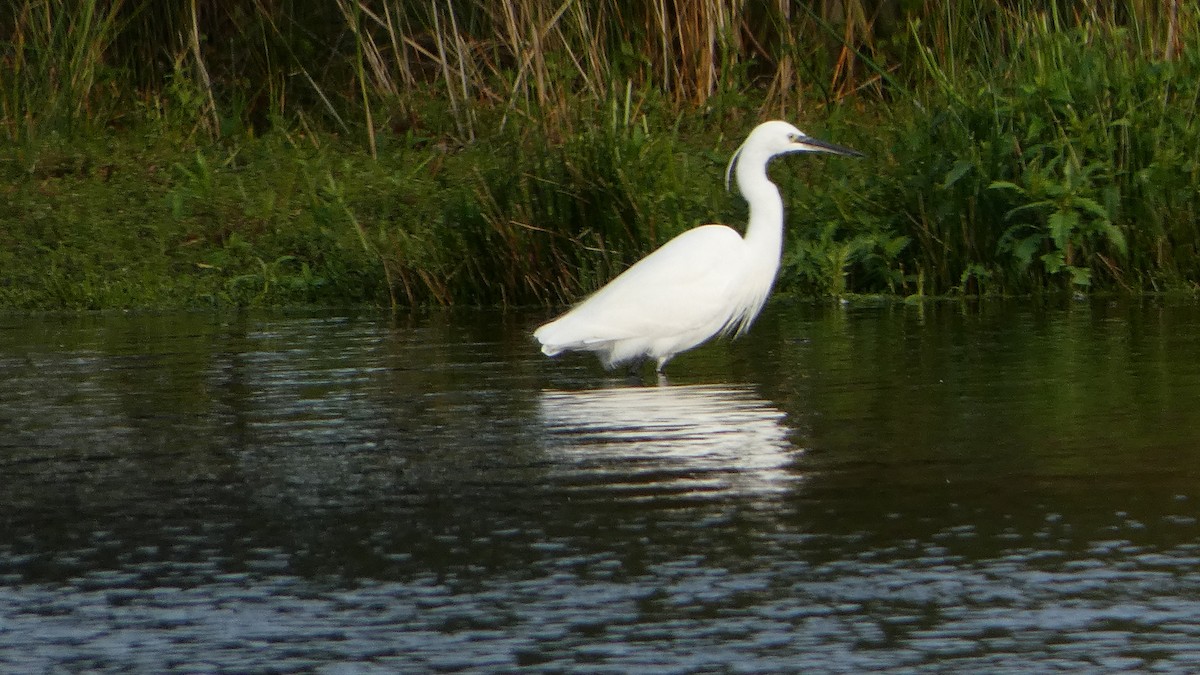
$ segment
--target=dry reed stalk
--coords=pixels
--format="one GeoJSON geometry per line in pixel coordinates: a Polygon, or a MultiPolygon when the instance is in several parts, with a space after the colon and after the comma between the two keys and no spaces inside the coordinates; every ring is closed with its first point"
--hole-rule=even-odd
{"type": "Polygon", "coordinates": [[[193,58],[202,87],[206,97],[206,112],[211,116],[212,126],[209,134],[215,137],[220,134],[220,122],[211,80],[205,64],[200,45],[200,35],[197,6],[196,0],[190,0],[190,17],[191,21],[190,42],[193,58]]]}
{"type": "Polygon", "coordinates": [[[600,80],[598,76],[593,80],[593,68],[596,60],[579,55],[584,51],[572,45],[577,41],[586,47],[589,56],[593,53],[599,39],[586,40],[589,32],[594,32],[595,26],[590,27],[585,18],[580,22],[580,13],[587,12],[578,1],[571,0],[563,4],[564,9],[576,8],[576,12],[570,16],[576,20],[575,30],[569,32],[562,17],[554,23],[553,33],[556,37],[558,46],[570,61],[583,84],[584,93],[594,99],[600,98],[600,91],[595,84],[600,80]]]}
{"type": "Polygon", "coordinates": [[[789,117],[792,110],[799,111],[805,83],[800,82],[795,69],[795,47],[797,43],[792,22],[792,9],[790,0],[778,0],[776,9],[781,19],[779,28],[781,47],[777,58],[775,72],[765,96],[766,105],[776,107],[775,114],[780,117],[789,117]],[[788,93],[792,93],[792,103],[788,103],[788,93]]]}
{"type": "Polygon", "coordinates": [[[1178,40],[1179,4],[1178,0],[1168,0],[1168,22],[1166,40],[1166,45],[1164,51],[1164,59],[1168,61],[1174,60],[1178,40]]]}
{"type": "Polygon", "coordinates": [[[372,64],[373,78],[376,86],[386,90],[392,81],[382,66],[382,60],[369,31],[363,30],[361,18],[363,11],[368,8],[363,7],[361,2],[355,2],[353,7],[343,0],[338,0],[338,6],[355,37],[355,53],[354,70],[358,85],[368,139],[368,148],[372,158],[377,158],[377,144],[370,93],[367,82],[365,62],[372,64]]]}
{"type": "Polygon", "coordinates": [[[389,96],[398,96],[399,90],[384,53],[380,48],[371,30],[365,28],[360,17],[367,18],[386,33],[395,54],[395,36],[387,4],[384,5],[384,17],[373,11],[360,0],[355,0],[353,7],[347,0],[337,0],[338,6],[357,41],[357,47],[370,69],[373,85],[377,91],[389,96]]]}
{"type": "MultiPolygon", "coordinates": [[[[467,141],[474,141],[475,137],[474,126],[474,112],[469,103],[471,97],[467,71],[467,63],[473,61],[462,32],[458,28],[453,7],[452,0],[447,0],[447,12],[454,41],[454,45],[459,81],[466,119],[467,141]]],[[[452,87],[451,83],[447,81],[448,88],[452,87]]],[[[472,63],[472,71],[476,70],[472,63]]]]}
{"type": "Polygon", "coordinates": [[[397,23],[402,14],[392,12],[391,4],[383,3],[383,16],[377,19],[387,36],[400,78],[405,85],[410,87],[415,84],[415,80],[406,50],[402,48],[402,32],[397,23]]]}
{"type": "Polygon", "coordinates": [[[556,77],[550,70],[546,57],[551,44],[557,42],[557,48],[566,52],[580,75],[586,79],[586,72],[579,58],[571,51],[561,23],[563,17],[577,0],[565,0],[547,18],[544,3],[533,0],[522,0],[518,3],[505,0],[501,12],[491,12],[493,22],[503,26],[504,46],[518,64],[508,84],[508,107],[501,122],[501,128],[506,126],[510,113],[517,110],[516,101],[523,98],[528,105],[535,101],[543,120],[553,119],[553,109],[565,107],[561,87],[555,84],[556,77]],[[532,100],[529,89],[529,81],[532,81],[532,100]],[[551,40],[556,35],[559,39],[551,40]]]}
{"type": "MultiPolygon", "coordinates": [[[[605,50],[606,46],[601,39],[584,40],[585,49],[583,63],[577,62],[577,66],[593,97],[600,98],[610,89],[603,83],[611,83],[614,78],[610,66],[611,62],[605,50]]],[[[572,3],[574,24],[574,32],[580,35],[585,35],[606,23],[608,19],[605,13],[605,4],[601,3],[590,5],[579,2],[572,3]],[[588,6],[595,10],[594,14],[588,15],[588,6]]]]}
{"type": "Polygon", "coordinates": [[[448,100],[456,126],[460,135],[465,136],[474,134],[469,134],[460,109],[465,102],[460,103],[456,96],[452,84],[451,68],[449,60],[449,49],[446,45],[448,41],[441,26],[440,9],[436,6],[432,6],[432,17],[435,41],[438,52],[437,60],[442,72],[443,79],[445,83],[448,100]]]}

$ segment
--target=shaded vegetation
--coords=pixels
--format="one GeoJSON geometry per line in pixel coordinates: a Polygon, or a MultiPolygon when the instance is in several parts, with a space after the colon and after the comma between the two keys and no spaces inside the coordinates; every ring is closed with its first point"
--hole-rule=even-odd
{"type": "Polygon", "coordinates": [[[1200,28],[1192,3],[1132,2],[1116,10],[1087,3],[987,2],[969,6],[928,2],[549,2],[541,0],[477,0],[452,4],[354,0],[154,3],[134,0],[20,0],[0,12],[0,102],[0,307],[57,308],[283,304],[565,303],[578,298],[666,239],[703,221],[743,222],[744,205],[719,187],[728,155],[755,122],[776,116],[793,120],[805,130],[869,152],[866,161],[784,158],[772,170],[786,196],[789,222],[781,289],[802,294],[991,294],[1101,290],[1194,292],[1200,279],[1200,121],[1200,28]]]}

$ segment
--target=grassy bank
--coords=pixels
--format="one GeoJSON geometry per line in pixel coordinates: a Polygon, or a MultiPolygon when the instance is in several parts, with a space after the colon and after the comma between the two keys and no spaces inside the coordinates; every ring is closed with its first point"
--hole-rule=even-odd
{"type": "Polygon", "coordinates": [[[737,3],[552,3],[535,0],[473,0],[450,11],[424,3],[334,1],[317,12],[282,0],[202,8],[196,3],[26,2],[0,12],[0,134],[0,308],[86,308],[369,303],[379,305],[564,303],[576,299],[670,236],[704,221],[743,222],[744,206],[720,186],[727,156],[758,120],[784,116],[809,132],[867,151],[867,160],[786,158],[772,169],[786,196],[789,223],[780,290],[823,298],[861,292],[918,295],[1094,291],[1196,291],[1200,276],[1200,119],[1200,33],[1192,4],[1132,3],[1116,15],[1088,5],[1046,12],[1039,3],[982,3],[969,12],[930,2],[773,3],[769,9],[737,3]]]}
{"type": "Polygon", "coordinates": [[[710,214],[733,210],[734,200],[719,189],[728,139],[707,148],[683,148],[676,134],[598,122],[596,130],[555,144],[508,135],[462,147],[440,147],[434,138],[381,139],[375,156],[338,136],[279,132],[196,148],[171,137],[119,136],[82,142],[41,143],[4,159],[4,192],[0,205],[0,305],[25,308],[374,303],[385,305],[562,302],[614,275],[641,253],[710,214]]]}

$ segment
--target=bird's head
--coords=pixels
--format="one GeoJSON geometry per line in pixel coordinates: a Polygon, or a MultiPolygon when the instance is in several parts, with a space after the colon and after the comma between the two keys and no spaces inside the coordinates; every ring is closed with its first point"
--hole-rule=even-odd
{"type": "Polygon", "coordinates": [[[755,156],[764,162],[777,155],[800,152],[827,153],[853,157],[863,157],[863,153],[852,149],[809,136],[788,122],[777,120],[762,123],[756,127],[733,155],[727,167],[726,176],[726,186],[728,191],[734,167],[742,156],[755,156]]]}

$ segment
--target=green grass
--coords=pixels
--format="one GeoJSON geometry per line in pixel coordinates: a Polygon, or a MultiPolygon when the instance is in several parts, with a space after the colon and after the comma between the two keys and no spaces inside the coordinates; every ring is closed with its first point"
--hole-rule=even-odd
{"type": "Polygon", "coordinates": [[[1199,50],[1196,8],[1182,2],[1174,22],[1159,3],[1137,2],[1109,15],[1092,6],[1059,15],[1031,2],[984,3],[969,12],[939,3],[787,2],[788,15],[715,0],[693,4],[691,14],[662,15],[653,3],[472,0],[449,12],[403,3],[342,0],[316,12],[290,0],[224,5],[24,0],[0,11],[0,120],[0,307],[36,309],[277,305],[563,304],[577,299],[680,231],[704,222],[743,223],[744,205],[721,185],[728,155],[759,120],[786,116],[808,132],[866,151],[866,160],[790,157],[771,168],[788,204],[788,231],[779,290],[817,298],[876,293],[907,296],[1091,292],[1196,291],[1200,278],[1199,50]]]}
{"type": "Polygon", "coordinates": [[[40,144],[34,149],[0,155],[6,187],[0,209],[0,306],[31,309],[316,304],[510,304],[566,302],[613,275],[639,255],[699,220],[702,201],[686,199],[716,190],[722,170],[718,161],[697,162],[692,149],[676,148],[677,136],[609,123],[559,146],[503,134],[467,148],[441,148],[419,140],[381,139],[376,156],[332,136],[304,140],[284,132],[196,149],[169,137],[126,136],[95,143],[40,144]],[[694,174],[682,179],[676,172],[695,166],[694,174]]]}
{"type": "Polygon", "coordinates": [[[1200,185],[1197,159],[1186,149],[1200,144],[1200,52],[1190,48],[1171,62],[1143,58],[1129,50],[1130,36],[1124,28],[1048,28],[1025,35],[1021,48],[996,61],[952,73],[931,57],[926,62],[934,85],[890,107],[862,145],[881,149],[866,171],[845,176],[840,182],[813,182],[814,190],[829,191],[812,220],[832,223],[833,234],[823,231],[798,252],[843,244],[850,286],[857,291],[926,294],[990,292],[1012,294],[1060,290],[1195,290],[1200,276],[1200,185]]]}

